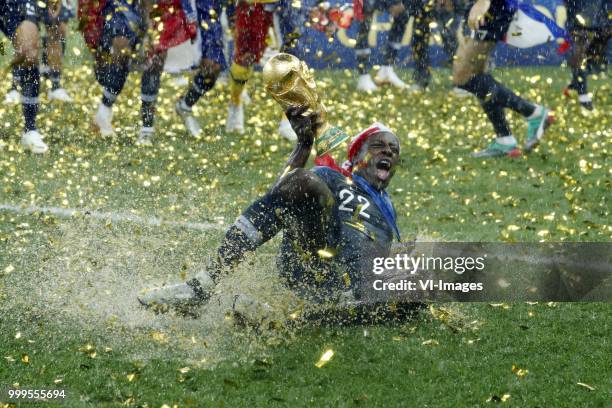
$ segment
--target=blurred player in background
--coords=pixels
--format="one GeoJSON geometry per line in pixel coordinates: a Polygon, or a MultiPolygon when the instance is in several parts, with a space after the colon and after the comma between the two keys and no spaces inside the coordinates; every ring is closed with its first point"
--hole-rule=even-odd
{"type": "Polygon", "coordinates": [[[196,137],[201,133],[201,126],[193,115],[192,108],[204,94],[213,88],[221,72],[227,68],[227,64],[224,53],[223,34],[223,28],[221,24],[222,9],[219,0],[196,0],[197,20],[201,38],[201,59],[198,71],[191,81],[188,91],[175,105],[176,112],[183,120],[186,127],[190,134],[196,137]]]}
{"type": "MultiPolygon", "coordinates": [[[[168,49],[189,40],[193,42],[196,40],[198,28],[198,17],[189,0],[160,0],[151,6],[149,13],[149,18],[153,23],[153,28],[149,31],[154,38],[149,38],[150,46],[143,49],[145,61],[144,60],[141,82],[141,113],[142,125],[136,145],[151,145],[155,134],[154,123],[158,92],[159,92],[161,76],[166,58],[168,49]]],[[[206,10],[211,16],[214,10],[206,10]]],[[[187,127],[191,134],[192,129],[187,127]]]]}
{"type": "MultiPolygon", "coordinates": [[[[427,87],[431,76],[429,64],[429,41],[431,16],[433,5],[430,0],[363,0],[362,10],[363,18],[360,25],[355,50],[358,66],[359,77],[357,85],[358,90],[368,92],[376,90],[378,85],[390,84],[401,89],[407,89],[411,91],[421,91],[427,87]],[[393,18],[392,24],[384,54],[384,63],[373,81],[369,73],[371,52],[368,43],[368,37],[375,11],[388,11],[393,18]],[[414,83],[410,87],[400,79],[395,72],[393,67],[397,62],[397,56],[401,47],[401,41],[406,29],[410,16],[414,16],[414,21],[412,43],[413,53],[415,64],[415,71],[413,77],[414,83]]],[[[356,12],[356,16],[360,13],[356,12]]]]}
{"type": "Polygon", "coordinates": [[[141,42],[149,26],[148,17],[149,10],[145,8],[145,4],[139,1],[117,0],[94,1],[82,0],[80,7],[80,15],[82,19],[87,19],[82,27],[87,44],[94,49],[96,77],[102,88],[102,99],[93,118],[93,124],[102,136],[110,136],[114,134],[112,123],[113,112],[112,107],[123,88],[128,76],[131,58],[137,44],[141,42]]]}
{"type": "Polygon", "coordinates": [[[567,10],[567,28],[571,36],[572,43],[568,58],[568,63],[572,72],[572,80],[564,92],[569,96],[569,90],[577,92],[580,105],[587,110],[593,110],[592,94],[588,92],[588,86],[587,77],[591,68],[598,56],[605,55],[608,42],[612,34],[612,0],[564,0],[567,10]]]}
{"type": "Polygon", "coordinates": [[[103,98],[94,117],[94,125],[104,137],[114,134],[112,123],[112,107],[117,97],[121,93],[131,67],[142,68],[141,89],[141,112],[142,126],[135,145],[150,145],[155,134],[154,125],[156,104],[164,62],[168,49],[189,39],[194,40],[197,34],[197,21],[196,14],[188,0],[161,0],[155,4],[145,1],[139,3],[120,0],[107,0],[102,4],[85,0],[80,6],[79,14],[84,37],[94,55],[96,76],[103,89],[103,98]],[[136,46],[140,48],[137,56],[136,46]]]}
{"type": "Polygon", "coordinates": [[[43,46],[41,74],[50,80],[52,86],[47,92],[48,99],[64,102],[72,102],[72,99],[61,85],[61,78],[62,62],[65,51],[67,30],[69,21],[73,16],[72,8],[70,3],[66,4],[62,3],[60,11],[57,17],[52,16],[47,8],[40,8],[40,19],[44,22],[46,34],[42,41],[43,46]]]}
{"type": "Polygon", "coordinates": [[[523,151],[530,152],[540,141],[546,128],[550,124],[549,109],[523,99],[494,79],[492,75],[486,72],[488,58],[498,42],[504,38],[516,10],[506,5],[505,0],[477,0],[471,4],[466,15],[467,25],[470,30],[460,42],[453,66],[453,81],[454,85],[474,94],[479,100],[496,133],[496,139],[485,149],[472,155],[477,158],[510,156],[515,157],[520,155],[516,139],[513,135],[505,115],[505,109],[510,108],[525,117],[527,124],[527,133],[523,151]]]}
{"type": "Polygon", "coordinates": [[[442,41],[442,46],[448,58],[447,66],[452,66],[452,62],[458,46],[458,38],[457,34],[465,9],[465,0],[435,0],[435,5],[433,13],[433,19],[436,23],[438,27],[442,41]]]}
{"type": "MultiPolygon", "coordinates": [[[[65,51],[65,42],[67,31],[67,23],[74,16],[70,4],[62,2],[60,11],[58,16],[54,17],[51,15],[51,11],[46,5],[42,8],[43,3],[37,3],[37,7],[39,20],[43,22],[45,26],[45,36],[42,37],[42,59],[40,69],[40,74],[51,81],[51,87],[47,92],[47,96],[50,101],[55,100],[63,102],[72,102],[72,98],[70,97],[65,89],[61,87],[61,77],[62,61],[65,51]]],[[[19,74],[18,69],[14,67],[12,71],[12,79],[11,88],[5,97],[5,103],[10,104],[17,104],[21,99],[21,95],[18,88],[19,80],[19,74]]]]}
{"type": "MultiPolygon", "coordinates": [[[[40,50],[40,36],[38,28],[38,18],[36,1],[31,0],[0,0],[0,29],[7,37],[11,39],[14,50],[14,58],[11,65],[16,68],[23,96],[21,100],[22,104],[24,120],[24,133],[21,139],[21,143],[24,148],[34,153],[41,154],[48,151],[48,146],[42,141],[42,135],[37,131],[36,120],[39,104],[40,78],[39,68],[40,50]]],[[[52,1],[49,5],[50,14],[53,18],[58,16],[61,3],[52,1]]]]}
{"type": "Polygon", "coordinates": [[[299,8],[292,7],[289,0],[263,0],[259,2],[240,0],[231,19],[233,19],[235,30],[234,52],[230,69],[230,99],[226,124],[226,131],[231,132],[244,133],[244,106],[242,98],[243,91],[252,73],[254,64],[260,61],[266,48],[269,30],[273,25],[275,11],[279,13],[282,42],[279,51],[291,53],[299,36],[301,12],[299,8]]]}

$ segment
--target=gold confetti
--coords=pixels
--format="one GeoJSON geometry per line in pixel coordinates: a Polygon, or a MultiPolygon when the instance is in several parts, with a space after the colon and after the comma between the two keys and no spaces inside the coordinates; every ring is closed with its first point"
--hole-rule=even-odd
{"type": "Polygon", "coordinates": [[[586,388],[591,391],[595,391],[595,387],[592,386],[588,384],[580,382],[577,382],[577,386],[578,385],[582,387],[586,388]]]}
{"type": "Polygon", "coordinates": [[[151,334],[151,338],[155,341],[163,344],[168,342],[168,340],[167,335],[161,332],[155,331],[154,330],[151,334]]]}
{"type": "Polygon", "coordinates": [[[505,303],[491,303],[493,304],[488,304],[492,307],[496,308],[509,309],[510,307],[511,306],[505,303]]]}
{"type": "Polygon", "coordinates": [[[527,375],[529,371],[526,369],[519,368],[518,366],[514,365],[512,365],[511,371],[519,378],[523,378],[527,375]]]}
{"type": "Polygon", "coordinates": [[[315,364],[316,368],[321,368],[325,365],[331,360],[334,355],[334,351],[331,349],[327,349],[321,356],[319,360],[315,364]]]}
{"type": "Polygon", "coordinates": [[[325,248],[317,250],[317,254],[322,258],[327,259],[333,258],[335,256],[335,252],[330,248],[325,248]]]}
{"type": "Polygon", "coordinates": [[[496,395],[494,395],[490,397],[485,401],[488,402],[507,402],[510,398],[510,394],[506,394],[508,393],[504,394],[500,397],[496,395]]]}

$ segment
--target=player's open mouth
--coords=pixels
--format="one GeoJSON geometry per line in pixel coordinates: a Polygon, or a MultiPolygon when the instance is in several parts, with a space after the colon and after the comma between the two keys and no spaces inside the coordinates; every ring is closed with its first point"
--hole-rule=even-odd
{"type": "Polygon", "coordinates": [[[390,172],[392,165],[390,160],[388,159],[381,159],[376,165],[376,174],[379,179],[383,181],[387,180],[389,178],[390,172]]]}

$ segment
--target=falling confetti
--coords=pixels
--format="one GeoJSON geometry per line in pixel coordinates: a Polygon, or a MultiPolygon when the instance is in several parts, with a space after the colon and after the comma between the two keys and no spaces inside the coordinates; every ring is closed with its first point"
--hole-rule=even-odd
{"type": "Polygon", "coordinates": [[[591,391],[595,391],[595,387],[592,386],[588,384],[580,382],[579,382],[576,384],[587,389],[591,391]]]}
{"type": "Polygon", "coordinates": [[[328,349],[323,353],[319,359],[315,364],[316,368],[321,368],[325,365],[331,360],[334,355],[334,351],[330,349],[328,349]]]}

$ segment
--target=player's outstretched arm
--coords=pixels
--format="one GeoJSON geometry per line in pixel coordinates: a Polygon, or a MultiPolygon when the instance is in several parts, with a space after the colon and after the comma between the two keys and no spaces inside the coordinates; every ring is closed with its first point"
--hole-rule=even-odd
{"type": "Polygon", "coordinates": [[[306,164],[313,146],[316,132],[321,125],[320,115],[316,112],[307,113],[309,106],[300,106],[296,107],[290,107],[285,113],[291,125],[297,136],[297,143],[286,164],[283,172],[281,178],[290,171],[299,168],[303,168],[306,164]]]}

